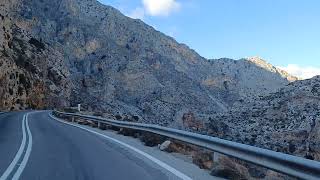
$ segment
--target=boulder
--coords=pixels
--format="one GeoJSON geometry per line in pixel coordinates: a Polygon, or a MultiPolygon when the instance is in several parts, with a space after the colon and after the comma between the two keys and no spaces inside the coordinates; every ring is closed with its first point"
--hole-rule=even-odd
{"type": "Polygon", "coordinates": [[[234,160],[230,158],[225,156],[221,156],[218,163],[214,165],[214,166],[211,172],[211,175],[218,177],[224,178],[232,180],[249,179],[250,179],[250,176],[247,168],[244,166],[238,163],[234,160]]]}
{"type": "Polygon", "coordinates": [[[159,149],[162,151],[166,151],[169,147],[171,143],[172,145],[172,142],[168,140],[159,145],[159,149]]]}
{"type": "Polygon", "coordinates": [[[123,135],[126,136],[136,136],[134,135],[138,132],[135,130],[124,128],[120,128],[120,131],[119,129],[118,133],[123,135]]]}
{"type": "Polygon", "coordinates": [[[206,169],[210,170],[213,166],[213,160],[212,153],[208,152],[198,151],[200,152],[196,152],[192,157],[194,165],[195,164],[202,169],[206,169]]]}
{"type": "Polygon", "coordinates": [[[165,137],[151,133],[146,132],[142,132],[139,137],[140,140],[145,143],[146,147],[147,146],[153,147],[163,143],[165,141],[165,137]]]}

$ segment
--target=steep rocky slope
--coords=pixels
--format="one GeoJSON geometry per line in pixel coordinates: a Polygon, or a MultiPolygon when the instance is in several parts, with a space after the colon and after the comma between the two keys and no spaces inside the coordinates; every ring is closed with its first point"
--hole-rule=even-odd
{"type": "MultiPolygon", "coordinates": [[[[253,57],[251,58],[241,59],[236,61],[231,59],[224,59],[210,60],[210,75],[213,79],[206,79],[205,84],[207,84],[209,88],[213,88],[214,92],[216,91],[215,86],[219,88],[223,87],[226,91],[230,92],[223,99],[225,100],[230,98],[230,93],[236,94],[236,96],[242,98],[242,100],[249,100],[255,97],[269,94],[278,90],[289,82],[296,81],[298,79],[279,69],[268,63],[264,60],[258,57],[253,57]]],[[[229,104],[233,104],[232,98],[229,104]]]]}
{"type": "Polygon", "coordinates": [[[16,1],[11,1],[4,0],[0,2],[0,61],[0,110],[15,110],[29,108],[36,108],[38,109],[50,106],[66,106],[70,103],[67,98],[70,91],[70,88],[68,84],[68,70],[63,66],[64,62],[63,55],[46,44],[35,38],[23,29],[20,24],[13,20],[10,11],[16,7],[16,1]]]}
{"type": "MultiPolygon", "coordinates": [[[[12,12],[15,22],[31,36],[39,40],[61,53],[61,58],[67,67],[66,72],[70,71],[70,75],[65,75],[72,81],[70,100],[71,106],[80,103],[89,110],[108,112],[115,114],[131,114],[139,116],[140,121],[145,121],[162,125],[174,125],[189,113],[200,114],[209,114],[226,111],[236,103],[245,99],[250,99],[259,92],[264,94],[275,90],[287,84],[292,78],[275,69],[263,61],[244,60],[238,61],[224,59],[218,60],[206,60],[188,47],[161,33],[139,20],[134,20],[123,15],[117,10],[111,7],[102,5],[95,0],[19,0],[12,12]]],[[[45,59],[49,63],[51,59],[45,59]]]]}
{"type": "Polygon", "coordinates": [[[308,80],[298,81],[291,83],[279,91],[244,104],[234,107],[230,112],[216,114],[211,117],[208,126],[209,134],[236,141],[247,144],[249,144],[287,153],[297,155],[311,159],[320,160],[320,75],[308,80]]]}

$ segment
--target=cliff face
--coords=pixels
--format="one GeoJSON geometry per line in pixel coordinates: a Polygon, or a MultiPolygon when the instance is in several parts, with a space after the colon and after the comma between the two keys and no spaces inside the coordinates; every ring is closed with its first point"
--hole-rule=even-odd
{"type": "Polygon", "coordinates": [[[14,19],[11,13],[17,6],[19,2],[10,0],[10,1],[5,0],[0,2],[0,44],[0,110],[16,110],[28,108],[41,108],[65,105],[68,105],[68,97],[70,92],[67,77],[69,75],[68,71],[64,66],[64,60],[62,54],[58,51],[49,46],[27,32],[23,27],[24,25],[15,20],[14,19]]]}
{"type": "MultiPolygon", "coordinates": [[[[287,84],[289,75],[284,75],[279,72],[248,60],[235,61],[226,59],[214,60],[206,60],[185,45],[178,43],[173,39],[155,30],[141,21],[128,18],[112,7],[102,5],[94,0],[18,0],[11,10],[12,20],[17,28],[22,30],[26,36],[23,42],[29,42],[31,37],[44,44],[45,48],[40,48],[41,53],[25,52],[36,57],[27,59],[38,67],[43,75],[37,78],[47,90],[43,90],[53,96],[63,96],[66,101],[56,104],[65,105],[69,102],[73,105],[80,103],[87,109],[104,112],[108,111],[114,114],[122,113],[138,115],[141,121],[145,121],[162,125],[172,125],[172,121],[180,121],[187,113],[202,114],[209,114],[226,111],[240,101],[246,101],[255,97],[257,93],[264,94],[271,92],[287,84]],[[62,81],[58,84],[55,80],[62,81]]],[[[31,45],[30,48],[40,49],[31,45]]],[[[30,72],[35,77],[36,73],[30,72]]]]}
{"type": "MultiPolygon", "coordinates": [[[[226,101],[231,92],[240,99],[236,99],[243,101],[247,100],[251,100],[259,96],[267,95],[272,92],[276,92],[278,90],[282,87],[290,82],[298,80],[298,79],[279,69],[268,63],[264,60],[258,57],[254,57],[250,58],[237,60],[227,59],[222,59],[210,60],[210,71],[209,78],[204,81],[207,86],[215,91],[218,90],[216,87],[224,89],[229,93],[224,98],[226,101]]],[[[233,97],[229,103],[230,104],[234,103],[234,99],[233,97]]]]}
{"type": "Polygon", "coordinates": [[[320,75],[308,80],[298,81],[291,83],[275,93],[268,95],[249,103],[233,107],[230,112],[216,114],[211,117],[208,130],[211,135],[217,136],[244,143],[271,149],[277,151],[293,154],[312,159],[320,160],[320,91],[320,75]]]}

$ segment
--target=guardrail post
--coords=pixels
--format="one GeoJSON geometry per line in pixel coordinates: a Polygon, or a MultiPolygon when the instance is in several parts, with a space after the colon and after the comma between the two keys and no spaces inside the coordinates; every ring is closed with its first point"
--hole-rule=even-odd
{"type": "Polygon", "coordinates": [[[217,152],[213,152],[212,154],[213,158],[213,162],[216,163],[220,162],[219,161],[220,156],[221,158],[221,154],[217,152]]]}
{"type": "Polygon", "coordinates": [[[101,122],[98,122],[98,127],[100,130],[101,126],[101,122]]]}
{"type": "Polygon", "coordinates": [[[75,122],[75,119],[72,115],[72,122],[75,122]]]}

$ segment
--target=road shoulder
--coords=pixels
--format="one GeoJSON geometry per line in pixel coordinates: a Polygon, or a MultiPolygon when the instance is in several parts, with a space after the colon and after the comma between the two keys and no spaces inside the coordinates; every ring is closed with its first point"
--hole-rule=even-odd
{"type": "MultiPolygon", "coordinates": [[[[144,152],[152,156],[173,167],[184,174],[193,179],[202,180],[208,180],[219,179],[216,177],[210,176],[208,171],[200,169],[199,167],[195,165],[191,162],[190,157],[186,157],[186,156],[174,153],[169,153],[161,151],[156,147],[148,147],[143,144],[140,140],[132,137],[120,135],[116,131],[108,130],[102,130],[88,126],[76,124],[77,123],[71,123],[73,124],[87,129],[95,132],[109,137],[134,147],[139,150],[144,152]]],[[[151,161],[145,161],[148,163],[154,167],[154,163],[151,161]]]]}

